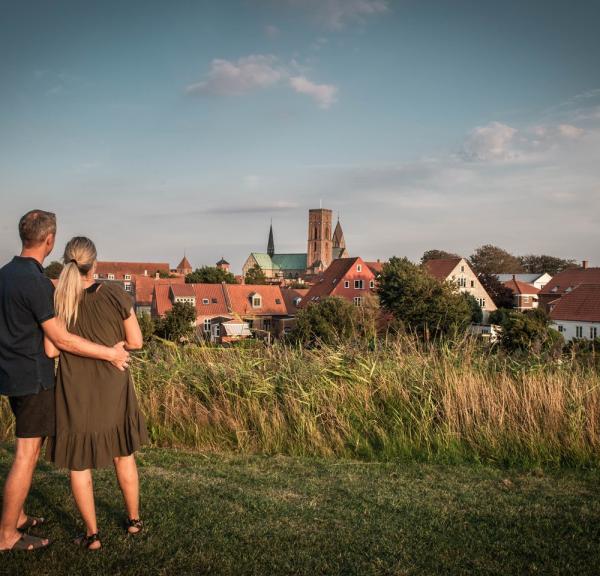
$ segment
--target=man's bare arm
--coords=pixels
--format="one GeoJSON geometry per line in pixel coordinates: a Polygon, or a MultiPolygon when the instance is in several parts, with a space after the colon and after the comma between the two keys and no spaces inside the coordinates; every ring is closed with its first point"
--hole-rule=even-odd
{"type": "Polygon", "coordinates": [[[124,343],[120,342],[113,347],[108,347],[91,342],[67,331],[63,324],[54,317],[42,323],[42,328],[46,337],[59,349],[77,355],[102,360],[108,361],[121,370],[127,369],[128,364],[129,354],[124,348],[124,343]]]}

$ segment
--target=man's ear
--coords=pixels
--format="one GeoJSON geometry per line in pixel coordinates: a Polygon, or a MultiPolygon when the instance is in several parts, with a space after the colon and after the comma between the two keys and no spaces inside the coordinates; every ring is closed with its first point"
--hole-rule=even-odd
{"type": "Polygon", "coordinates": [[[54,248],[55,242],[55,234],[49,234],[46,239],[45,241],[46,247],[46,254],[50,254],[54,248]]]}

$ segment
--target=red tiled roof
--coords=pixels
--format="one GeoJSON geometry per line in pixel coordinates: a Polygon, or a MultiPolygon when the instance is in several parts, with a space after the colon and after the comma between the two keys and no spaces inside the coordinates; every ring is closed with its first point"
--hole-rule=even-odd
{"type": "Polygon", "coordinates": [[[186,281],[184,277],[157,279],[153,276],[133,275],[132,280],[135,285],[135,296],[137,305],[150,305],[152,302],[152,296],[155,286],[165,284],[165,285],[176,284],[182,284],[186,281]]]}
{"type": "Polygon", "coordinates": [[[600,284],[582,284],[573,290],[563,295],[552,307],[550,314],[552,320],[595,322],[600,322],[600,284]]]}
{"type": "Polygon", "coordinates": [[[172,302],[170,296],[171,290],[175,296],[184,297],[195,296],[196,317],[209,316],[226,315],[230,314],[228,308],[227,301],[222,284],[174,284],[172,285],[160,284],[155,287],[154,294],[156,305],[156,311],[159,316],[162,316],[172,308],[172,302]]]}
{"type": "Polygon", "coordinates": [[[223,284],[229,300],[229,305],[232,312],[241,316],[283,315],[287,315],[288,313],[282,292],[280,286],[274,285],[249,285],[223,284]],[[258,294],[262,297],[262,306],[259,308],[253,308],[251,304],[251,295],[258,294]]]}
{"type": "Polygon", "coordinates": [[[177,284],[171,285],[171,292],[175,298],[180,297],[187,298],[196,296],[194,288],[192,284],[188,284],[182,283],[184,284],[177,284]]]}
{"type": "Polygon", "coordinates": [[[562,295],[569,288],[573,289],[581,284],[600,284],[600,267],[573,268],[564,270],[556,274],[552,279],[539,293],[543,295],[562,295]]]}
{"type": "Polygon", "coordinates": [[[310,290],[308,288],[304,289],[288,288],[282,288],[281,290],[287,310],[289,315],[296,315],[299,309],[295,302],[297,298],[304,299],[307,294],[310,290]]]}
{"type": "Polygon", "coordinates": [[[515,279],[511,279],[511,280],[504,282],[503,285],[511,290],[515,294],[534,295],[539,293],[539,289],[532,285],[515,279]]]}
{"type": "Polygon", "coordinates": [[[446,259],[431,259],[426,261],[424,265],[429,274],[441,281],[445,281],[449,277],[451,273],[461,260],[461,258],[448,258],[446,259]]]}
{"type": "Polygon", "coordinates": [[[153,276],[158,272],[162,272],[168,274],[170,270],[168,263],[138,262],[120,262],[98,261],[96,272],[100,278],[114,273],[115,279],[123,279],[126,274],[132,275],[142,275],[153,276]]]}
{"type": "Polygon", "coordinates": [[[382,262],[378,260],[379,261],[373,261],[365,262],[366,264],[371,270],[375,275],[377,275],[381,273],[383,268],[384,262],[382,262]]]}

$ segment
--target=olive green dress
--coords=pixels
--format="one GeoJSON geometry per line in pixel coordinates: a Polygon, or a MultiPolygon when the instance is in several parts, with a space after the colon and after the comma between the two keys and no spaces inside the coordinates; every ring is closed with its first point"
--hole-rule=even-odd
{"type": "MultiPolygon", "coordinates": [[[[49,438],[45,457],[60,467],[72,470],[81,470],[111,466],[114,457],[130,455],[148,440],[146,425],[139,408],[129,370],[120,371],[108,362],[78,356],[62,351],[59,361],[56,385],[56,437],[49,438]]],[[[130,316],[132,305],[131,299],[120,286],[108,283],[96,284],[86,290],[79,306],[77,321],[70,331],[95,343],[111,346],[125,339],[124,320],[130,316]]]]}

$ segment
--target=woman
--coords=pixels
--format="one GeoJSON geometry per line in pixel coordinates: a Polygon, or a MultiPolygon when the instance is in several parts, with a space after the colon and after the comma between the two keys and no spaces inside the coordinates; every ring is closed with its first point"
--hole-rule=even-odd
{"type": "MultiPolygon", "coordinates": [[[[139,512],[139,485],[137,469],[133,453],[148,440],[146,426],[138,405],[129,371],[120,371],[107,362],[77,356],[57,350],[50,341],[45,340],[46,353],[53,358],[60,355],[56,386],[56,437],[49,439],[46,457],[58,466],[69,468],[73,495],[86,526],[86,533],[75,542],[92,551],[101,547],[96,518],[91,470],[114,465],[123,496],[128,517],[126,524],[128,533],[136,535],[142,528],[139,512]]],[[[62,320],[70,331],[94,342],[112,346],[123,340],[127,349],[140,349],[143,343],[140,328],[129,297],[123,289],[112,283],[95,283],[94,278],[97,253],[92,241],[84,237],[75,237],[67,243],[64,254],[64,264],[55,293],[55,309],[57,317],[62,320]]]]}

